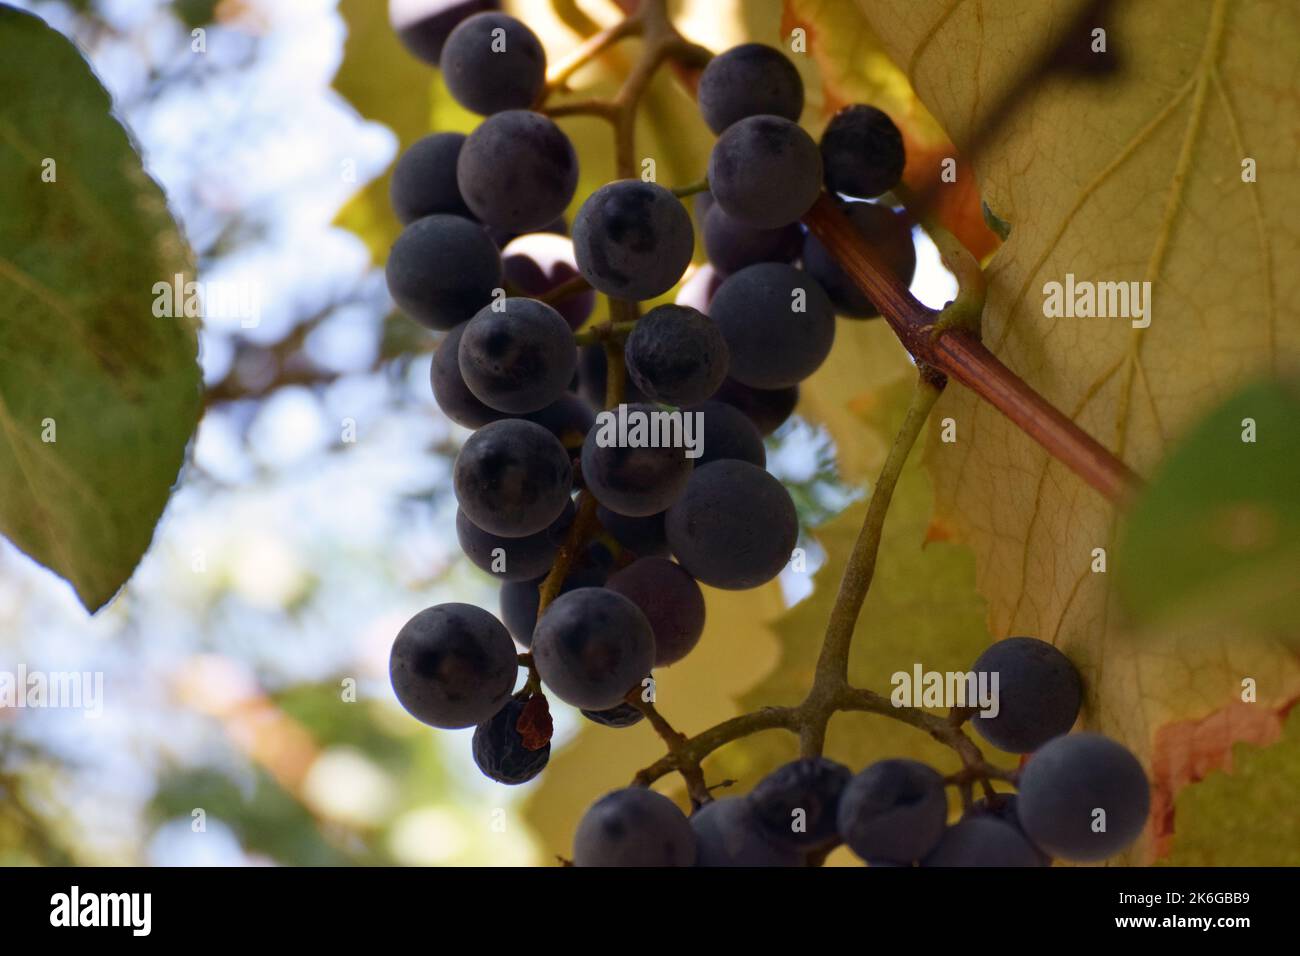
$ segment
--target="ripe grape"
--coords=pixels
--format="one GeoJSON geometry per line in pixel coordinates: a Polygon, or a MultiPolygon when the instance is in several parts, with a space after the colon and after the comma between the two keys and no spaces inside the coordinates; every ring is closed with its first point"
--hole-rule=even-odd
{"type": "Polygon", "coordinates": [[[837,820],[840,837],[863,860],[909,863],[925,857],[937,845],[945,830],[947,807],[943,779],[936,771],[916,761],[903,759],[890,759],[875,762],[853,778],[842,793],[837,820]]]}
{"type": "Polygon", "coordinates": [[[414,717],[435,727],[454,728],[473,726],[493,716],[507,700],[513,688],[518,668],[515,648],[505,627],[484,609],[461,603],[448,603],[427,608],[410,619],[397,634],[390,656],[390,680],[399,702],[414,717]]]}
{"type": "Polygon", "coordinates": [[[749,802],[741,797],[725,797],[706,804],[695,811],[690,818],[690,824],[695,836],[697,848],[696,865],[702,867],[790,867],[803,865],[802,855],[796,849],[771,843],[766,839],[749,802]]]}
{"type": "Polygon", "coordinates": [[[974,803],[966,812],[966,816],[988,815],[1012,826],[1020,833],[1033,848],[1041,866],[1051,866],[1052,858],[1028,838],[1019,820],[1017,809],[1018,798],[1015,794],[1005,793],[996,793],[992,799],[982,799],[974,803]]]}
{"type": "Polygon", "coordinates": [[[546,59],[541,43],[531,29],[516,18],[500,13],[486,12],[473,15],[462,21],[448,36],[441,55],[441,67],[448,90],[456,101],[473,112],[485,115],[512,109],[527,109],[537,101],[545,85],[546,59]]]}
{"type": "Polygon", "coordinates": [[[531,647],[537,671],[543,682],[558,698],[577,707],[594,710],[606,709],[617,705],[631,688],[650,673],[655,655],[654,634],[646,617],[632,601],[620,594],[601,588],[578,588],[558,597],[543,612],[535,628],[531,647]]]}
{"type": "Polygon", "coordinates": [[[624,702],[616,706],[605,710],[595,710],[583,709],[579,711],[588,719],[603,726],[619,729],[635,725],[644,719],[644,714],[632,704],[624,702]]]}
{"type": "MultiPolygon", "coordinates": [[[[582,448],[581,471],[584,483],[600,504],[621,514],[636,517],[645,517],[665,510],[680,497],[691,475],[693,462],[685,456],[683,448],[670,445],[635,447],[605,442],[617,440],[617,436],[607,436],[599,423],[588,434],[582,448]]],[[[632,404],[624,406],[630,423],[637,416],[666,415],[664,410],[650,404],[632,404]]]]}
{"type": "Polygon", "coordinates": [[[474,395],[490,407],[509,413],[535,412],[554,402],[565,392],[577,366],[577,353],[570,327],[553,308],[537,300],[525,298],[508,298],[484,307],[469,322],[462,336],[459,349],[459,364],[464,381],[474,395]]]}
{"type": "Polygon", "coordinates": [[[612,575],[605,584],[607,588],[628,598],[643,612],[651,626],[655,644],[654,667],[667,666],[685,657],[697,644],[703,633],[706,612],[703,594],[694,579],[678,565],[662,557],[643,557],[612,575]]]}
{"type": "MultiPolygon", "coordinates": [[[[841,208],[864,239],[880,256],[890,271],[905,283],[910,283],[915,271],[916,255],[911,226],[903,215],[881,204],[869,203],[847,203],[841,208]]],[[[803,269],[822,286],[838,314],[851,318],[871,318],[880,314],[877,308],[815,236],[810,234],[804,238],[803,255],[803,269]]]]}
{"type": "Polygon", "coordinates": [[[479,225],[467,219],[447,214],[437,214],[416,220],[406,227],[392,246],[386,265],[387,286],[394,301],[405,314],[432,329],[449,330],[466,321],[490,300],[493,290],[500,286],[502,271],[500,257],[495,245],[479,225]]]}
{"type": "Polygon", "coordinates": [[[696,862],[695,836],[687,818],[671,800],[651,790],[639,786],[612,791],[592,805],[580,820],[575,835],[573,863],[581,867],[621,866],[632,867],[671,866],[689,867],[696,862]]]}
{"type": "Polygon", "coordinates": [[[457,500],[470,521],[483,530],[506,537],[520,537],[540,532],[558,518],[570,500],[572,469],[569,456],[558,440],[541,425],[518,419],[505,419],[483,426],[465,442],[454,464],[453,481],[457,500]]]}
{"type": "Polygon", "coordinates": [[[597,518],[602,528],[612,536],[621,546],[639,557],[666,557],[669,552],[664,525],[664,512],[642,517],[623,516],[600,505],[597,510],[597,518]]]}
{"type": "Polygon", "coordinates": [[[756,388],[774,389],[792,386],[812,374],[829,355],[835,336],[834,308],[819,284],[808,274],[787,264],[761,263],[744,269],[725,280],[711,303],[710,314],[726,340],[730,352],[729,377],[756,388]]]}
{"type": "Polygon", "coordinates": [[[690,216],[676,196],[662,186],[637,180],[620,180],[601,187],[583,203],[574,221],[573,239],[578,268],[594,288],[613,297],[629,300],[647,300],[667,292],[681,277],[693,256],[694,238],[690,216]]]}
{"type": "Polygon", "coordinates": [[[698,580],[715,587],[736,590],[756,587],[775,577],[787,563],[798,536],[798,518],[791,498],[779,481],[763,469],[747,462],[727,459],[711,463],[693,472],[680,500],[669,509],[665,523],[669,546],[683,567],[698,580]]]}
{"type": "Polygon", "coordinates": [[[552,403],[537,411],[518,416],[541,425],[558,438],[566,449],[578,449],[582,444],[588,432],[594,424],[596,414],[587,403],[577,396],[565,391],[552,403]]]}
{"type": "Polygon", "coordinates": [[[457,510],[456,525],[458,539],[463,552],[476,566],[503,581],[528,581],[546,573],[553,563],[557,552],[574,517],[574,506],[569,502],[559,517],[543,531],[523,537],[507,538],[484,531],[476,526],[461,510],[457,510]]]}
{"type": "Polygon", "coordinates": [[[1020,774],[1017,813],[1024,830],[1033,842],[1053,856],[1080,863],[1101,860],[1120,852],[1138,837],[1146,823],[1150,802],[1150,789],[1146,775],[1136,757],[1120,744],[1096,733],[1082,733],[1057,736],[1031,756],[1020,774]]]}
{"type": "Polygon", "coordinates": [[[460,195],[456,174],[457,161],[466,136],[452,131],[430,134],[415,142],[395,163],[390,183],[390,201],[399,220],[405,225],[425,216],[443,212],[469,218],[472,214],[460,195]]]}
{"type": "Polygon", "coordinates": [[[695,467],[699,468],[713,461],[728,459],[747,461],[761,468],[766,466],[766,451],[762,436],[755,424],[739,409],[719,401],[710,401],[686,410],[690,414],[698,413],[703,415],[703,453],[695,462],[695,467]]]}
{"type": "Polygon", "coordinates": [[[976,815],[967,817],[945,830],[937,846],[922,860],[922,867],[1035,867],[1043,865],[1038,851],[1015,826],[990,815],[976,815]]]}
{"type": "Polygon", "coordinates": [[[974,673],[991,675],[997,674],[998,714],[993,717],[973,716],[972,726],[988,742],[1001,749],[1015,753],[1027,753],[1035,750],[1054,737],[1067,733],[1077,717],[1082,700],[1082,683],[1077,671],[1068,658],[1052,645],[1032,637],[1013,637],[996,642],[982,653],[971,668],[974,673]]]}
{"type": "Polygon", "coordinates": [[[473,429],[503,418],[504,414],[483,404],[466,386],[460,371],[458,354],[461,337],[468,323],[462,323],[447,333],[435,352],[431,364],[431,386],[436,403],[447,417],[458,424],[473,429]]]}
{"type": "Polygon", "coordinates": [[[728,378],[713,397],[713,401],[722,402],[740,410],[750,419],[764,436],[773,434],[792,414],[799,401],[799,389],[797,385],[778,389],[760,389],[744,385],[732,378],[728,378]]]}
{"type": "MultiPolygon", "coordinates": [[[[514,237],[502,250],[504,278],[526,296],[541,297],[578,274],[572,241],[565,236],[542,231],[514,237]]],[[[590,316],[595,306],[596,294],[592,289],[585,289],[554,303],[554,307],[574,331],[579,329],[590,316]]]]}
{"type": "Polygon", "coordinates": [[[715,134],[720,134],[738,120],[761,114],[774,115],[797,121],[802,111],[804,99],[803,83],[797,69],[780,50],[758,43],[746,43],[731,48],[711,60],[701,75],[698,88],[698,102],[705,122],[715,134]]]}
{"type": "Polygon", "coordinates": [[[477,726],[472,738],[472,756],[479,769],[492,780],[509,785],[523,784],[540,774],[548,762],[551,748],[549,741],[534,749],[530,749],[524,736],[518,729],[519,722],[530,702],[512,698],[493,717],[477,726]]]}
{"type": "Polygon", "coordinates": [[[837,815],[842,794],[853,775],[847,767],[824,757],[811,757],[796,760],[779,767],[758,783],[747,797],[760,830],[772,844],[806,852],[824,848],[838,842],[837,815]]]}
{"type": "Polygon", "coordinates": [[[822,164],[816,143],[796,124],[779,116],[761,115],[741,119],[726,129],[714,145],[708,164],[708,180],[717,205],[742,223],[756,228],[777,229],[795,222],[814,204],[821,190],[822,164]]]}
{"type": "Polygon", "coordinates": [[[578,160],[570,140],[548,117],[524,110],[507,110],[488,117],[468,137],[461,151],[457,166],[458,185],[465,202],[478,218],[487,225],[520,233],[539,230],[561,216],[574,194],[578,179],[578,160]]]}
{"type": "Polygon", "coordinates": [[[793,223],[777,229],[760,229],[749,226],[732,217],[715,204],[710,209],[703,226],[703,236],[706,253],[713,266],[724,276],[760,262],[791,262],[800,252],[804,236],[798,224],[793,223]]]}
{"type": "MultiPolygon", "coordinates": [[[[540,602],[540,586],[546,578],[542,575],[530,581],[506,581],[501,588],[499,598],[501,618],[513,638],[523,647],[530,647],[537,619],[540,602]]],[[[603,586],[608,578],[608,568],[593,557],[594,547],[579,557],[561,585],[560,594],[565,594],[578,588],[603,586]]]]}
{"type": "Polygon", "coordinates": [[[625,359],[628,373],[643,394],[653,401],[679,406],[694,404],[705,400],[715,392],[726,376],[728,363],[727,345],[716,325],[706,316],[694,309],[677,305],[664,304],[654,308],[637,322],[625,344],[625,359]]]}
{"type": "Polygon", "coordinates": [[[390,23],[407,49],[416,57],[434,66],[438,66],[442,50],[449,35],[460,22],[476,13],[499,8],[499,0],[390,0],[390,23]]]}
{"type": "Polygon", "coordinates": [[[873,198],[895,188],[901,179],[905,162],[904,144],[901,134],[889,116],[875,107],[860,104],[846,107],[836,114],[825,129],[820,143],[826,186],[831,191],[858,198],[873,198]]]}

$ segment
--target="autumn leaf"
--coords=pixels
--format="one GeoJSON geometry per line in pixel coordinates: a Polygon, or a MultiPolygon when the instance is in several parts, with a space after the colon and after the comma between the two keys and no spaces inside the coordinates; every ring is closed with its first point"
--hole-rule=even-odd
{"type": "MultiPolygon", "coordinates": [[[[1300,18],[1292,4],[1256,0],[1189,5],[1173,0],[1113,5],[1106,38],[1121,68],[1108,79],[1048,78],[1034,83],[973,160],[982,195],[1013,230],[991,262],[983,339],[1008,366],[1144,475],[1152,471],[1174,441],[1215,403],[1253,377],[1294,364],[1300,353],[1295,262],[1300,248],[1300,178],[1293,141],[1279,132],[1295,126],[1300,18]],[[1046,318],[1043,285],[1069,275],[1085,281],[1151,282],[1151,326],[1135,329],[1128,318],[1046,318]]],[[[1243,623],[1211,635],[1167,631],[1134,635],[1100,562],[1114,550],[1118,514],[1111,506],[970,392],[952,386],[934,414],[956,420],[958,441],[928,445],[939,519],[973,546],[992,637],[1031,633],[1061,646],[1083,670],[1088,692],[1084,722],[1127,743],[1153,768],[1176,763],[1181,755],[1162,746],[1165,727],[1236,711],[1243,676],[1259,677],[1257,708],[1280,715],[1300,694],[1300,663],[1285,643],[1255,633],[1243,623]]],[[[1059,40],[1068,18],[1059,6],[991,0],[979,3],[885,0],[863,9],[894,61],[905,64],[918,93],[960,148],[980,135],[1001,92],[1012,87],[1032,52],[1059,40]]],[[[1157,802],[1171,805],[1183,773],[1157,775],[1157,802]]],[[[1161,840],[1179,825],[1172,812],[1153,831],[1161,840]]],[[[1155,852],[1150,842],[1136,858],[1155,852]]]]}

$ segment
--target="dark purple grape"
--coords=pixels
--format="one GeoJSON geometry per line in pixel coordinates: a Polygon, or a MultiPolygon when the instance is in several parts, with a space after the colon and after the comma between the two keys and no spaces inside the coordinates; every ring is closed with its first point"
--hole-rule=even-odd
{"type": "Polygon", "coordinates": [[[799,255],[803,244],[803,233],[797,222],[778,229],[758,229],[748,226],[728,215],[723,209],[715,205],[710,210],[703,227],[705,250],[711,264],[723,275],[728,275],[751,265],[763,262],[789,263],[799,255]]]}
{"type": "MultiPolygon", "coordinates": [[[[606,408],[606,393],[608,364],[605,349],[602,345],[591,345],[580,348],[579,363],[579,393],[589,404],[598,409],[606,408]]],[[[630,379],[625,379],[623,402],[630,404],[644,402],[648,400],[630,379]]]]}
{"type": "Polygon", "coordinates": [[[654,308],[638,321],[625,342],[625,358],[628,374],[641,392],[651,400],[674,406],[691,405],[705,400],[715,392],[726,376],[728,363],[727,345],[719,329],[707,316],[689,307],[666,304],[654,308]]]}
{"type": "Polygon", "coordinates": [[[390,680],[398,700],[405,709],[420,721],[443,729],[473,726],[494,715],[509,697],[518,674],[516,650],[505,627],[487,611],[469,604],[449,603],[427,608],[410,619],[397,635],[390,656],[390,680]]]}
{"type": "Polygon", "coordinates": [[[662,186],[638,180],[620,180],[601,187],[584,202],[574,219],[573,238],[575,255],[582,275],[599,291],[624,300],[647,300],[665,293],[679,281],[693,256],[694,236],[690,216],[678,198],[662,186]]]}
{"type": "Polygon", "coordinates": [[[924,867],[1034,867],[1043,865],[1038,851],[1015,826],[991,816],[982,815],[968,817],[947,828],[938,844],[922,862],[924,867]]]}
{"type": "Polygon", "coordinates": [[[715,134],[721,133],[738,120],[761,114],[769,114],[797,121],[802,111],[804,100],[803,84],[797,69],[780,50],[758,43],[747,43],[736,46],[713,58],[701,74],[698,90],[698,102],[705,122],[715,134]]]}
{"type": "Polygon", "coordinates": [[[543,612],[535,627],[531,648],[537,671],[543,682],[556,697],[576,707],[594,710],[608,709],[620,703],[628,692],[650,673],[655,653],[654,635],[645,616],[635,604],[626,597],[603,588],[580,588],[558,596],[543,612]]]}
{"type": "Polygon", "coordinates": [[[541,229],[562,215],[576,191],[579,169],[577,156],[568,137],[547,116],[524,110],[508,110],[488,117],[467,137],[457,164],[458,187],[467,205],[481,221],[491,227],[522,233],[541,229]]]}
{"type": "Polygon", "coordinates": [[[1018,798],[1015,794],[998,793],[991,799],[982,799],[975,802],[966,812],[965,816],[989,815],[1016,828],[1034,849],[1040,866],[1050,866],[1052,862],[1051,857],[1030,841],[1019,820],[1017,809],[1018,798]]]}
{"type": "Polygon", "coordinates": [[[595,413],[585,401],[577,396],[566,392],[549,405],[537,411],[518,416],[532,422],[542,425],[556,437],[566,449],[573,450],[580,448],[587,434],[595,423],[595,413]]]}
{"type": "Polygon", "coordinates": [[[483,530],[505,537],[521,537],[542,531],[558,518],[569,503],[572,486],[572,468],[568,454],[558,440],[542,426],[519,419],[505,419],[485,425],[469,437],[457,457],[453,471],[453,481],[457,500],[470,521],[483,530]]]}
{"type": "MultiPolygon", "coordinates": [[[[543,575],[530,581],[511,581],[503,583],[499,597],[501,618],[513,638],[523,647],[530,647],[540,602],[540,587],[545,579],[543,575]]],[[[598,560],[593,549],[587,549],[574,564],[560,588],[560,593],[564,594],[578,588],[603,586],[610,575],[608,567],[598,560]]]]}
{"type": "Polygon", "coordinates": [[[653,791],[637,786],[610,792],[590,807],[579,822],[574,841],[574,865],[582,867],[628,867],[693,866],[696,856],[695,837],[688,819],[671,800],[653,791]]]}
{"type": "Polygon", "coordinates": [[[823,133],[820,144],[826,186],[831,191],[862,199],[874,198],[896,187],[901,179],[905,163],[904,145],[901,133],[887,114],[872,106],[859,104],[842,108],[832,119],[823,133]]]}
{"type": "Polygon", "coordinates": [[[635,517],[648,516],[665,510],[681,495],[691,475],[692,461],[686,454],[684,429],[672,429],[668,411],[649,404],[622,405],[617,412],[602,413],[584,442],[581,458],[582,478],[587,488],[602,506],[619,513],[635,517]],[[659,440],[658,448],[649,443],[653,432],[659,440]],[[626,436],[619,433],[625,430],[619,422],[626,422],[626,436]]]}
{"type": "Polygon", "coordinates": [[[766,471],[747,462],[729,459],[709,463],[692,474],[681,499],[669,509],[665,523],[670,548],[683,567],[701,582],[720,588],[736,590],[754,588],[776,577],[788,561],[798,536],[798,517],[792,500],[780,482],[766,471]]]}
{"type": "Polygon", "coordinates": [[[448,332],[436,349],[431,364],[431,386],[436,403],[448,418],[460,425],[473,429],[503,418],[505,414],[483,404],[465,385],[459,366],[459,344],[467,323],[462,323],[448,332]]]}
{"type": "Polygon", "coordinates": [[[612,708],[597,711],[585,709],[580,711],[585,717],[593,722],[607,727],[619,729],[636,725],[644,719],[644,715],[635,705],[624,702],[612,708]]]}
{"type": "Polygon", "coordinates": [[[539,98],[545,85],[546,59],[543,47],[531,29],[516,18],[502,13],[486,12],[470,16],[457,25],[448,37],[442,51],[440,64],[447,87],[453,98],[468,110],[485,115],[513,109],[529,109],[539,98]]]}
{"type": "Polygon", "coordinates": [[[389,0],[390,22],[403,43],[414,56],[434,66],[439,66],[441,53],[449,35],[459,23],[473,14],[499,8],[499,0],[389,0]]]}
{"type": "Polygon", "coordinates": [[[621,546],[639,557],[666,557],[669,553],[664,525],[664,512],[642,517],[633,517],[617,514],[602,506],[597,509],[597,518],[600,524],[621,546]]]}
{"type": "Polygon", "coordinates": [[[524,735],[518,729],[519,720],[528,705],[526,701],[511,698],[493,717],[477,726],[472,739],[472,756],[480,771],[492,780],[509,785],[519,785],[532,779],[542,772],[548,762],[551,748],[549,741],[537,749],[530,749],[524,735]]]}
{"type": "Polygon", "coordinates": [[[536,412],[559,399],[565,393],[577,367],[577,352],[570,327],[554,308],[536,300],[525,298],[505,298],[481,309],[468,324],[462,336],[459,349],[459,366],[465,382],[470,391],[486,405],[508,413],[536,412]]]}
{"type": "Polygon", "coordinates": [[[837,816],[841,795],[853,775],[847,767],[825,757],[811,757],[796,760],[779,767],[760,781],[747,797],[759,829],[772,844],[806,852],[826,848],[838,842],[837,816]]]}
{"type": "Polygon", "coordinates": [[[1082,701],[1082,683],[1077,671],[1068,658],[1052,645],[1032,637],[1013,637],[996,642],[983,652],[972,667],[972,673],[987,675],[988,686],[994,690],[998,711],[995,716],[973,716],[971,725],[989,743],[1009,752],[1027,753],[1035,750],[1054,737],[1067,733],[1076,720],[1082,701]]]}
{"type": "Polygon", "coordinates": [[[570,501],[558,518],[547,528],[533,535],[511,538],[494,535],[475,526],[462,511],[457,510],[456,525],[458,538],[462,551],[478,567],[502,581],[530,581],[547,572],[553,563],[574,516],[574,507],[570,501]]]}
{"type": "Polygon", "coordinates": [[[755,425],[764,436],[773,434],[793,413],[799,401],[799,389],[797,385],[778,389],[757,389],[728,378],[711,400],[728,404],[744,413],[755,425]]]}
{"type": "Polygon", "coordinates": [[[943,837],[947,816],[947,805],[943,779],[936,771],[914,760],[890,759],[876,762],[853,778],[842,793],[837,818],[839,833],[844,842],[863,860],[909,863],[925,858],[943,837]]]}
{"type": "Polygon", "coordinates": [[[703,453],[695,462],[695,467],[699,468],[713,461],[732,459],[746,461],[761,468],[766,466],[766,451],[762,435],[752,420],[737,408],[719,401],[710,401],[689,409],[687,413],[703,415],[703,453]]]}
{"type": "Polygon", "coordinates": [[[685,657],[696,645],[703,634],[706,610],[703,594],[694,579],[678,565],[662,557],[643,557],[612,575],[606,583],[607,588],[628,598],[644,613],[652,628],[655,642],[655,667],[667,666],[685,657]]]}
{"type": "Polygon", "coordinates": [[[466,217],[472,217],[459,192],[456,175],[457,160],[466,137],[459,132],[433,133],[417,141],[400,156],[394,166],[390,184],[390,201],[399,220],[405,225],[425,216],[443,213],[466,217]]]}
{"type": "Polygon", "coordinates": [[[748,801],[740,797],[725,797],[706,804],[695,811],[689,820],[698,846],[696,865],[702,867],[791,867],[804,865],[803,855],[796,850],[769,842],[757,820],[748,801]]]}
{"type": "Polygon", "coordinates": [[[737,220],[754,228],[777,229],[796,222],[810,209],[820,194],[822,181],[822,160],[817,145],[801,127],[787,119],[771,115],[758,115],[739,120],[725,130],[714,145],[708,164],[708,179],[716,204],[737,220]]]}
{"type": "Polygon", "coordinates": [[[501,281],[500,253],[480,225],[458,216],[438,214],[416,220],[405,228],[392,247],[386,265],[386,278],[390,294],[401,311],[431,329],[449,330],[469,319],[488,302],[501,281]]]}

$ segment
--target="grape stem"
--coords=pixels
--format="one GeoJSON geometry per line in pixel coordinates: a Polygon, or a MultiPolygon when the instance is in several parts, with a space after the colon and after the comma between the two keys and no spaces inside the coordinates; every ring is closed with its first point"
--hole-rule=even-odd
{"type": "Polygon", "coordinates": [[[577,346],[586,346],[605,343],[611,340],[624,341],[635,327],[636,321],[620,321],[599,323],[590,327],[574,333],[574,341],[577,346]]]}

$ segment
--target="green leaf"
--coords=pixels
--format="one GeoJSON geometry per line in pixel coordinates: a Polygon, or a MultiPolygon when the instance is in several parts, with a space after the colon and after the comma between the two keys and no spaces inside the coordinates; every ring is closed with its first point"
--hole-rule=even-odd
{"type": "Polygon", "coordinates": [[[1243,621],[1266,629],[1291,630],[1300,610],[1300,455],[1300,394],[1294,384],[1268,380],[1248,385],[1211,412],[1175,446],[1132,511],[1116,562],[1117,584],[1128,611],[1145,624],[1170,615],[1243,621]]]}
{"type": "Polygon", "coordinates": [[[111,114],[110,98],[74,45],[34,16],[0,6],[0,253],[0,529],[24,551],[71,582],[83,604],[92,612],[105,604],[128,578],[147,548],[180,469],[201,408],[196,330],[192,319],[155,317],[155,284],[193,275],[192,257],[157,185],[147,176],[125,130],[111,114]]]}

